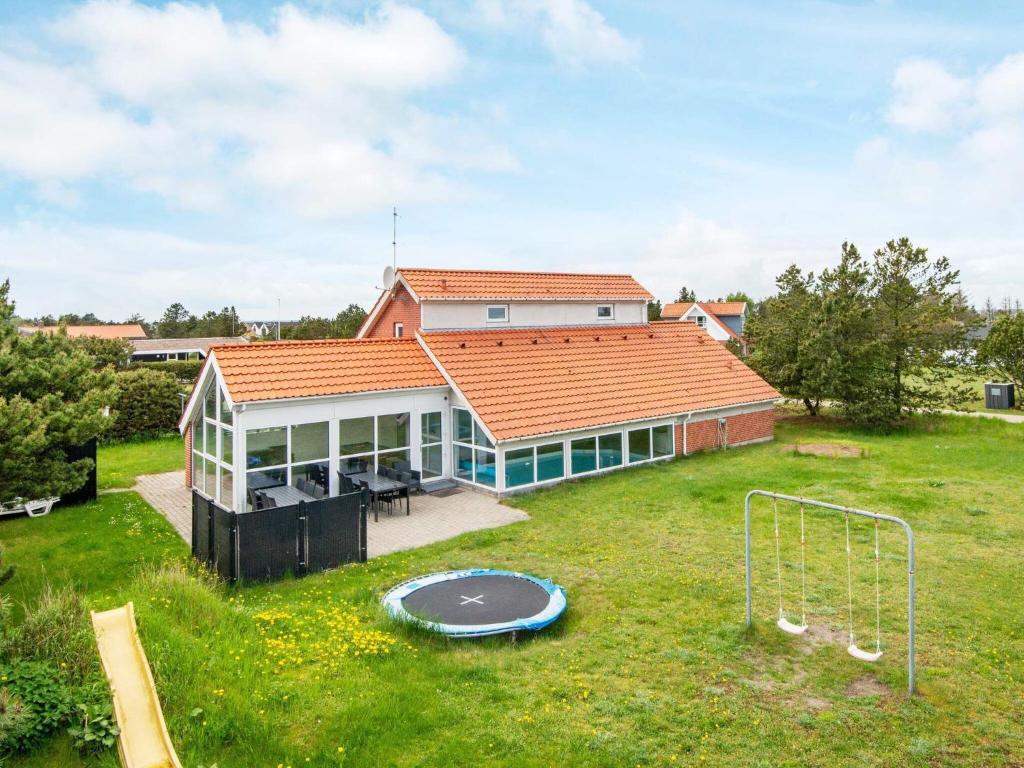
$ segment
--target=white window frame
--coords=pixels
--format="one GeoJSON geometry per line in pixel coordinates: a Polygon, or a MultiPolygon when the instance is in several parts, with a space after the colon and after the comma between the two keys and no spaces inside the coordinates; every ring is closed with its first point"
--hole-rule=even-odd
{"type": "Polygon", "coordinates": [[[395,338],[402,338],[404,333],[404,324],[401,322],[395,322],[393,325],[393,332],[395,338]]]}
{"type": "Polygon", "coordinates": [[[580,478],[590,477],[652,463],[670,460],[675,457],[675,423],[673,419],[645,424],[641,423],[623,424],[619,430],[591,430],[568,434],[560,439],[538,439],[525,445],[508,444],[502,446],[502,491],[519,492],[580,478]],[[504,455],[506,451],[525,449],[533,447],[534,453],[534,483],[511,486],[504,485],[504,455]],[[540,481],[536,481],[536,448],[558,443],[562,442],[564,466],[563,477],[540,481]],[[572,473],[572,441],[582,439],[595,439],[597,452],[596,469],[576,474],[572,473]],[[600,437],[614,434],[619,431],[622,436],[622,464],[603,468],[600,465],[600,437]],[[630,462],[628,458],[628,433],[640,429],[651,430],[651,457],[640,461],[630,462]],[[667,426],[672,443],[672,451],[665,456],[653,457],[653,429],[667,426]]]}
{"type": "Polygon", "coordinates": [[[508,304],[498,304],[496,305],[487,305],[485,310],[487,323],[510,323],[510,308],[508,304]],[[503,313],[503,317],[499,318],[491,318],[491,309],[500,309],[503,313]]]}
{"type": "Polygon", "coordinates": [[[422,479],[431,479],[444,476],[444,430],[443,411],[439,409],[431,411],[423,411],[419,413],[420,425],[420,441],[419,445],[420,455],[420,470],[422,479]],[[441,446],[442,455],[441,470],[439,474],[435,476],[433,475],[429,478],[425,477],[425,449],[432,448],[436,446],[441,446]],[[427,442],[423,442],[423,432],[422,423],[423,417],[437,413],[440,419],[440,435],[437,441],[427,442]]]}
{"type": "Polygon", "coordinates": [[[602,321],[615,320],[615,315],[614,304],[598,304],[596,310],[598,321],[602,321]],[[601,316],[601,310],[606,308],[608,311],[608,316],[601,316]]]}
{"type": "Polygon", "coordinates": [[[702,329],[706,329],[707,323],[708,318],[704,315],[700,314],[701,315],[695,315],[694,320],[697,325],[702,329]]]}
{"type": "MultiPolygon", "coordinates": [[[[459,406],[451,406],[451,428],[452,432],[451,451],[452,467],[451,474],[452,478],[460,482],[464,482],[496,493],[503,484],[503,475],[499,474],[498,455],[497,446],[492,444],[490,448],[476,443],[477,430],[481,428],[469,409],[459,406]],[[468,448],[474,451],[481,451],[491,453],[494,457],[495,477],[494,486],[476,482],[476,468],[475,453],[473,453],[472,468],[472,479],[467,479],[458,476],[458,447],[468,448]],[[465,411],[470,417],[472,424],[471,442],[457,439],[457,427],[458,419],[456,411],[465,411]]],[[[484,437],[490,442],[485,433],[484,437]]]]}
{"type": "Polygon", "coordinates": [[[411,410],[368,415],[363,417],[357,416],[333,420],[334,430],[340,436],[341,422],[358,418],[373,418],[373,447],[370,451],[356,454],[341,454],[339,445],[338,465],[331,470],[335,472],[340,469],[342,463],[347,459],[363,459],[372,458],[373,472],[377,471],[380,455],[396,454],[402,451],[408,451],[408,460],[411,466],[414,453],[413,440],[413,415],[415,411],[411,410]],[[407,412],[409,416],[408,437],[407,445],[395,448],[379,449],[379,418],[393,416],[407,412]]]}

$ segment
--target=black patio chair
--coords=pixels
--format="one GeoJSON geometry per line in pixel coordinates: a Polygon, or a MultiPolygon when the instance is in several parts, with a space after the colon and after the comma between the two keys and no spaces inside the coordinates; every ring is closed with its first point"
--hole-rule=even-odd
{"type": "Polygon", "coordinates": [[[422,476],[420,471],[410,469],[408,471],[409,479],[407,482],[410,492],[414,491],[419,492],[423,492],[422,483],[422,476]]]}
{"type": "Polygon", "coordinates": [[[408,471],[412,469],[411,462],[406,460],[396,460],[394,463],[394,469],[400,472],[404,471],[408,471]]]}
{"type": "Polygon", "coordinates": [[[255,490],[251,489],[247,489],[247,495],[251,509],[254,511],[261,509],[258,496],[255,490]]]}

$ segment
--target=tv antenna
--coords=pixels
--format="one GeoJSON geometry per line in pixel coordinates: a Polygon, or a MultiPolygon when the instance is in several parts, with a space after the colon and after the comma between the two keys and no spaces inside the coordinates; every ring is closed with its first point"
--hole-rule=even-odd
{"type": "Polygon", "coordinates": [[[393,205],[393,240],[392,244],[393,250],[393,261],[392,268],[397,270],[397,220],[398,216],[397,211],[397,207],[393,205]]]}

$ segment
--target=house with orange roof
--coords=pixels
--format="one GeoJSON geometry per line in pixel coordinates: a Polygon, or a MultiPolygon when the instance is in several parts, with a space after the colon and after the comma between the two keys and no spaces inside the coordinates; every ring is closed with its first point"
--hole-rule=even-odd
{"type": "Polygon", "coordinates": [[[696,323],[647,323],[646,306],[652,295],[628,275],[397,269],[385,276],[390,281],[356,339],[282,342],[212,347],[180,422],[187,453],[186,483],[195,491],[229,509],[245,511],[253,490],[313,482],[321,495],[338,495],[343,473],[389,468],[416,473],[427,488],[436,483],[456,483],[500,495],[629,467],[659,462],[711,448],[740,445],[772,439],[777,392],[696,323]]]}
{"type": "Polygon", "coordinates": [[[119,339],[130,340],[147,338],[147,334],[140,324],[134,323],[127,324],[112,324],[52,326],[19,326],[18,331],[21,335],[31,335],[38,332],[53,334],[64,328],[68,336],[72,338],[91,337],[103,339],[119,339]]]}
{"type": "Polygon", "coordinates": [[[731,302],[684,302],[667,304],[662,311],[662,320],[692,322],[703,328],[715,339],[724,342],[734,339],[741,340],[747,313],[747,303],[743,301],[731,302]]]}

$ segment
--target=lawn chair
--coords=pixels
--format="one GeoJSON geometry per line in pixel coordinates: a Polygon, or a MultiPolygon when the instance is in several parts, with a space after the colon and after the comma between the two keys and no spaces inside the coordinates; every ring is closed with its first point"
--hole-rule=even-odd
{"type": "Polygon", "coordinates": [[[0,516],[11,515],[25,513],[30,517],[36,517],[48,514],[60,499],[59,497],[51,497],[29,501],[17,496],[16,498],[8,502],[0,502],[0,516]]]}

